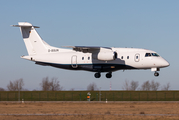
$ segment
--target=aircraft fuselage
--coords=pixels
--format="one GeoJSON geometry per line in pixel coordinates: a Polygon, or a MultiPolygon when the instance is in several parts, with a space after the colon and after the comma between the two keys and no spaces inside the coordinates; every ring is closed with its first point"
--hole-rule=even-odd
{"type": "Polygon", "coordinates": [[[85,53],[72,50],[62,49],[64,50],[59,49],[55,52],[50,52],[43,55],[31,56],[25,57],[27,56],[21,57],[33,61],[37,64],[42,65],[46,65],[55,67],[60,68],[74,70],[84,70],[94,72],[112,72],[118,70],[140,69],[144,69],[159,68],[165,67],[169,65],[169,63],[164,59],[160,56],[145,56],[147,52],[148,53],[153,54],[151,53],[156,53],[156,52],[149,50],[144,49],[128,48],[113,48],[111,49],[117,53],[117,57],[115,60],[109,61],[103,61],[95,59],[93,57],[92,53],[85,53]]]}

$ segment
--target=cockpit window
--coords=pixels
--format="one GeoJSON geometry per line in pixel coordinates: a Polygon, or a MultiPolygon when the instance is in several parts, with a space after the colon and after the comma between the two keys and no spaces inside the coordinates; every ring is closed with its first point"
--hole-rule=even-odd
{"type": "Polygon", "coordinates": [[[146,53],[145,56],[146,57],[150,57],[152,55],[150,53],[146,53]]]}
{"type": "Polygon", "coordinates": [[[151,53],[153,57],[154,56],[158,57],[159,55],[156,53],[151,53]]]}
{"type": "Polygon", "coordinates": [[[146,52],[145,57],[150,57],[153,56],[158,57],[160,56],[156,53],[147,53],[146,52]]]}

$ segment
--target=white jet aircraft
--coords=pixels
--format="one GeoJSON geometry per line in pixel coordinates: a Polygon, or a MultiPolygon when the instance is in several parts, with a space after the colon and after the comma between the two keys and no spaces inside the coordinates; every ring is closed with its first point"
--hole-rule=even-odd
{"type": "Polygon", "coordinates": [[[27,49],[29,55],[27,56],[21,56],[21,58],[29,60],[35,62],[35,64],[46,66],[50,66],[64,69],[73,70],[84,70],[93,72],[97,72],[93,75],[97,78],[101,78],[101,72],[107,72],[106,76],[107,78],[111,78],[112,76],[112,72],[119,70],[143,69],[150,69],[155,72],[154,74],[155,76],[159,76],[158,72],[161,68],[169,66],[169,63],[155,52],[150,50],[145,49],[131,48],[121,48],[105,47],[83,46],[65,46],[73,49],[67,49],[59,48],[51,46],[44,41],[43,41],[39,35],[36,31],[35,28],[40,28],[27,22],[19,22],[18,25],[12,25],[15,27],[20,27],[21,33],[27,49]]]}

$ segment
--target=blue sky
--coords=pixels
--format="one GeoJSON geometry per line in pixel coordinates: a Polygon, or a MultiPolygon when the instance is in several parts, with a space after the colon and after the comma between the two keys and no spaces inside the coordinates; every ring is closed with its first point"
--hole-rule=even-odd
{"type": "Polygon", "coordinates": [[[161,86],[170,82],[171,86],[171,89],[178,90],[179,83],[178,81],[179,57],[177,53],[179,50],[178,43],[179,45],[179,13],[178,15],[179,7],[179,0],[153,0],[149,1],[139,0],[115,0],[111,1],[103,0],[88,1],[80,0],[66,0],[62,1],[56,0],[51,1],[43,0],[34,0],[28,1],[20,0],[14,1],[0,0],[0,13],[1,17],[0,22],[0,38],[1,42],[0,47],[1,47],[0,58],[0,87],[6,88],[7,84],[11,81],[21,78],[23,78],[25,83],[24,87],[30,90],[36,89],[40,89],[39,84],[44,77],[48,76],[49,78],[56,77],[65,90],[73,88],[76,90],[85,90],[90,83],[95,82],[97,86],[104,90],[109,90],[110,82],[112,83],[112,90],[121,90],[125,80],[130,80],[138,81],[141,85],[144,81],[151,80],[161,83],[161,86]],[[27,55],[27,53],[19,28],[10,27],[10,25],[16,24],[23,21],[32,23],[34,25],[41,27],[37,30],[41,37],[50,45],[58,47],[70,45],[76,45],[118,47],[125,47],[146,48],[157,52],[170,63],[170,67],[161,69],[160,76],[156,78],[150,70],[144,70],[118,71],[113,73],[113,77],[110,79],[105,79],[105,75],[104,73],[100,79],[94,79],[94,73],[83,71],[72,71],[36,65],[32,62],[20,58],[21,55],[27,55]]]}

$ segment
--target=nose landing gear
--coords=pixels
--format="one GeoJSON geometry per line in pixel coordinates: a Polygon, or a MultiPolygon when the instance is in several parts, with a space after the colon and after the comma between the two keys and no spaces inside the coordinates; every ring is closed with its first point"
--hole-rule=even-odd
{"type": "Polygon", "coordinates": [[[154,76],[158,77],[160,75],[158,74],[160,73],[156,72],[155,71],[154,76]]]}

